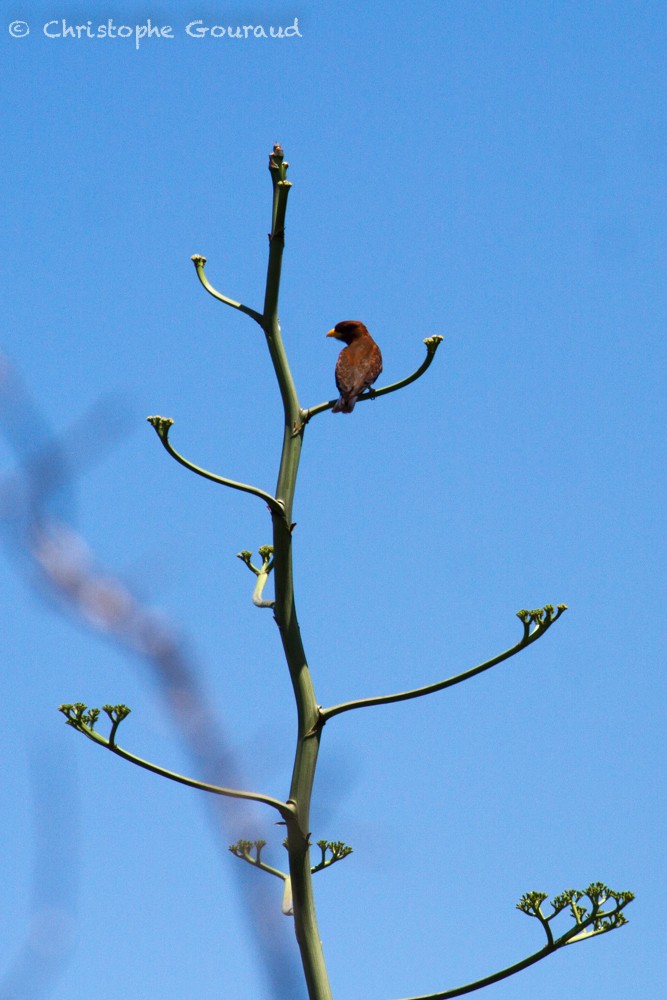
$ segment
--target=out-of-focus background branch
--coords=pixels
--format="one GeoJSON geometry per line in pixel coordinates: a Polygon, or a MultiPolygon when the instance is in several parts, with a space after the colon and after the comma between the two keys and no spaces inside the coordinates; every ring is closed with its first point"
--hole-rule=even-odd
{"type": "MultiPolygon", "coordinates": [[[[77,486],[74,470],[81,474],[89,457],[102,460],[122,422],[116,404],[101,402],[81,423],[58,438],[51,434],[46,420],[6,356],[0,354],[0,420],[18,460],[14,473],[5,477],[0,496],[6,547],[24,572],[40,598],[78,625],[117,644],[131,663],[147,668],[154,687],[160,691],[170,724],[186,750],[193,776],[205,781],[241,788],[249,786],[236,754],[230,748],[221,718],[213,713],[193,657],[180,630],[164,613],[146,606],[118,576],[102,567],[67,513],[77,486]],[[106,435],[97,436],[99,426],[106,429],[106,435]]],[[[91,755],[85,790],[63,766],[71,752],[30,731],[30,719],[26,719],[24,733],[33,747],[29,777],[34,815],[34,902],[25,941],[0,988],[0,997],[34,999],[47,993],[52,979],[67,972],[67,953],[74,940],[77,895],[81,890],[79,816],[82,798],[104,800],[104,788],[93,790],[96,759],[91,755]]],[[[265,966],[267,986],[273,997],[298,996],[303,992],[294,953],[287,949],[275,886],[245,880],[237,901],[247,912],[260,966],[265,966]]],[[[263,817],[247,803],[202,796],[201,804],[208,807],[216,839],[226,862],[229,843],[243,837],[258,837],[273,821],[270,811],[263,817]]],[[[118,682],[110,676],[106,682],[110,689],[118,682]]]]}

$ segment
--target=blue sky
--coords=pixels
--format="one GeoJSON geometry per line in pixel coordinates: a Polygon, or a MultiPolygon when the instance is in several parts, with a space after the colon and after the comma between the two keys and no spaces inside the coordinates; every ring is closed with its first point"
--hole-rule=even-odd
{"type": "Polygon", "coordinates": [[[382,348],[387,383],[410,373],[423,358],[422,338],[440,333],[445,343],[422,381],[344,416],[323,413],[307,428],[295,512],[296,600],[318,699],[323,705],[429,683],[488,658],[519,638],[518,609],[565,601],[570,609],[542,641],[492,672],[428,699],[336,717],[324,731],[313,813],[313,837],[349,842],[353,856],[316,879],[318,914],[335,1000],[391,1000],[457,986],[516,961],[543,945],[541,930],[514,908],[528,889],[555,893],[599,879],[637,894],[624,930],[570,948],[482,994],[494,999],[651,996],[664,974],[663,935],[664,585],[665,133],[665,7],[651,2],[190,3],[61,3],[6,4],[0,27],[4,121],[2,441],[4,733],[0,998],[65,1000],[74,984],[88,983],[98,999],[303,998],[291,925],[280,913],[280,885],[232,858],[225,846],[246,830],[269,841],[267,860],[283,864],[282,834],[269,811],[226,810],[220,826],[200,794],[135,769],[69,731],[55,709],[63,701],[130,704],[119,742],[142,756],[207,780],[206,762],[225,746],[226,768],[247,786],[284,798],[288,791],[295,720],[290,686],[271,615],[251,605],[252,580],[234,554],[271,540],[263,504],[191,476],[167,457],[144,417],[155,412],[174,418],[173,443],[196,463],[272,490],[281,440],[280,401],[265,345],[253,323],[204,294],[188,258],[204,253],[210,280],[224,293],[260,309],[270,220],[269,149],[280,140],[291,167],[280,321],[302,405],[331,399],[337,346],[323,336],[338,319],[363,319],[382,348]],[[102,581],[172,636],[212,718],[192,756],[154,668],[83,618],[45,586],[26,532],[35,509],[60,531],[58,558],[102,581]],[[173,26],[172,38],[49,38],[44,24],[107,24],[173,26]],[[186,24],[290,26],[297,17],[300,37],[272,39],[191,38],[186,24]],[[273,944],[274,963],[266,965],[261,936],[273,944]]]}

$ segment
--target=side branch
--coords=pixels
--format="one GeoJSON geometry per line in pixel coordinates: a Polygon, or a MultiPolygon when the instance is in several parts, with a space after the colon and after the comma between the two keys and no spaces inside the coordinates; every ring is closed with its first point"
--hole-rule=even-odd
{"type": "Polygon", "coordinates": [[[321,852],[321,859],[319,863],[311,867],[311,875],[331,866],[353,853],[353,848],[345,844],[341,841],[335,842],[331,842],[324,840],[320,840],[316,842],[321,852]],[[326,856],[328,851],[330,856],[326,856]]]}
{"type": "Polygon", "coordinates": [[[493,984],[517,973],[541,960],[556,950],[556,946],[545,946],[544,948],[525,959],[501,971],[471,983],[447,991],[407,998],[404,1000],[452,1000],[456,998],[493,984]]]}
{"type": "Polygon", "coordinates": [[[219,292],[211,285],[206,276],[204,270],[207,258],[201,255],[196,254],[191,257],[195,267],[197,275],[204,289],[212,296],[223,303],[240,311],[251,317],[260,325],[262,325],[262,318],[261,314],[251,308],[228,297],[219,292]]]}
{"type": "Polygon", "coordinates": [[[183,457],[174,449],[169,440],[169,433],[174,421],[170,418],[166,418],[159,416],[148,416],[147,420],[153,427],[165,449],[175,460],[194,473],[221,485],[254,495],[265,501],[272,512],[284,518],[284,512],[283,505],[271,495],[256,487],[219,476],[193,464],[183,457]]]}
{"type": "Polygon", "coordinates": [[[558,895],[551,902],[552,912],[548,917],[541,911],[548,894],[541,892],[531,892],[524,895],[517,905],[518,909],[530,916],[536,917],[542,925],[547,935],[547,943],[541,950],[506,968],[474,982],[452,989],[431,994],[408,998],[405,1000],[451,1000],[493,984],[511,976],[532,965],[565,946],[601,934],[606,933],[624,925],[627,921],[622,911],[635,898],[632,892],[616,892],[600,882],[593,882],[583,891],[570,889],[558,895]],[[567,908],[574,923],[568,930],[555,939],[549,927],[550,922],[567,908]],[[588,905],[580,904],[584,897],[588,905]]]}
{"type": "Polygon", "coordinates": [[[229,851],[242,860],[268,873],[280,878],[284,881],[289,879],[289,875],[281,870],[269,865],[261,860],[261,851],[266,844],[266,840],[247,841],[249,840],[241,840],[229,846],[229,851]],[[250,852],[254,850],[254,855],[250,852]]]}
{"type": "Polygon", "coordinates": [[[323,725],[331,718],[350,710],[408,700],[437,692],[466,680],[508,659],[541,637],[566,609],[566,605],[560,604],[556,611],[552,605],[547,605],[542,609],[531,611],[522,610],[516,614],[522,620],[524,627],[524,634],[519,642],[504,652],[468,670],[436,683],[398,693],[354,700],[336,705],[330,708],[320,710],[319,725],[323,725]],[[530,624],[536,625],[530,632],[530,624]]]}
{"type": "Polygon", "coordinates": [[[178,774],[143,759],[119,747],[115,742],[115,733],[119,724],[129,713],[130,709],[122,705],[116,706],[104,705],[103,709],[113,723],[109,737],[105,737],[93,728],[101,711],[95,708],[88,709],[84,703],[62,704],[58,709],[65,715],[67,723],[95,743],[109,750],[123,759],[161,776],[196,789],[227,797],[248,800],[270,805],[278,811],[284,820],[291,818],[293,811],[290,805],[270,796],[243,790],[227,788],[207,783],[178,774]]]}
{"type": "Polygon", "coordinates": [[[290,875],[265,863],[261,859],[262,848],[266,845],[266,841],[262,840],[251,841],[241,840],[234,844],[230,845],[229,850],[242,860],[262,870],[279,878],[283,881],[283,896],[281,909],[284,916],[294,916],[293,899],[290,875]],[[254,857],[250,852],[254,848],[254,857]]]}
{"type": "Polygon", "coordinates": [[[108,749],[124,759],[139,766],[169,779],[200,790],[227,797],[248,800],[263,803],[271,806],[277,810],[284,819],[291,814],[290,808],[283,802],[270,796],[243,790],[227,788],[207,783],[181,775],[144,760],[115,745],[107,745],[108,749]]]}
{"type": "Polygon", "coordinates": [[[271,600],[265,600],[262,595],[270,574],[274,565],[272,545],[264,545],[259,548],[259,554],[263,560],[261,568],[256,567],[251,561],[252,553],[248,550],[244,550],[237,554],[237,558],[241,559],[256,577],[256,583],[252,599],[255,606],[261,608],[275,608],[275,601],[271,600]]]}
{"type": "MultiPolygon", "coordinates": [[[[425,359],[418,369],[409,376],[393,384],[377,389],[372,389],[360,395],[357,400],[358,403],[396,391],[415,381],[423,375],[430,366],[443,337],[439,335],[435,335],[422,341],[426,345],[427,353],[425,359]]],[[[334,399],[302,411],[302,423],[307,423],[313,416],[332,408],[336,401],[334,399]]]]}

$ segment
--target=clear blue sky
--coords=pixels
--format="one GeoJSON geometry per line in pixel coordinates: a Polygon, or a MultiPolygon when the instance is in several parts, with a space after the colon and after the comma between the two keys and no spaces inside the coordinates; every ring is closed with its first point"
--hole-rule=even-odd
{"type": "Polygon", "coordinates": [[[303,406],[331,398],[337,346],[323,336],[338,319],[363,319],[383,349],[386,382],[406,376],[423,359],[423,337],[441,333],[445,344],[425,379],[344,417],[323,413],[307,429],[295,516],[296,599],[318,699],[322,704],[429,683],[484,660],[519,638],[518,609],[565,601],[570,609],[542,641],[496,670],[429,699],[336,718],[324,730],[312,834],[352,844],[352,857],[316,878],[318,914],[336,1000],[393,1000],[455,986],[505,966],[542,946],[542,930],[513,907],[526,890],[558,891],[597,879],[638,894],[622,930],[568,949],[480,995],[493,1000],[654,997],[664,976],[664,475],[666,22],[659,2],[193,3],[5,3],[0,30],[3,103],[3,353],[1,396],[4,542],[1,699],[3,707],[0,999],[63,1000],[84,985],[100,1000],[301,999],[291,924],[279,914],[280,884],[236,861],[224,848],[246,829],[269,840],[266,859],[282,865],[281,829],[263,809],[242,830],[233,807],[217,830],[202,795],[126,765],[66,728],[56,706],[65,701],[129,703],[121,744],[168,767],[209,779],[175,727],[155,671],[53,600],[25,549],[26,509],[69,528],[71,566],[111,578],[175,632],[231,753],[228,770],[254,790],[287,795],[295,724],[291,690],[271,615],[251,606],[252,580],[234,554],[270,541],[270,521],[261,503],[194,478],[167,457],[144,417],[155,412],[174,418],[173,443],[198,464],[272,490],[280,447],[280,403],[265,345],[251,320],[213,301],[199,286],[189,257],[204,253],[211,282],[232,297],[261,308],[270,215],[269,149],[280,140],[292,167],[281,310],[284,337],[303,406]],[[300,38],[190,38],[186,24],[289,26],[297,16],[300,38]],[[144,26],[149,17],[173,38],[46,38],[72,24],[144,26]],[[250,890],[284,964],[272,986],[243,898],[250,890]]]}

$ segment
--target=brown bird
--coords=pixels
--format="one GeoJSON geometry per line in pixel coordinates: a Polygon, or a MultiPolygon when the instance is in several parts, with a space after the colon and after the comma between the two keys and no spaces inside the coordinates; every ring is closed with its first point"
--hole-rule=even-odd
{"type": "Polygon", "coordinates": [[[351,413],[360,394],[374,383],[382,371],[382,358],[380,350],[364,324],[359,321],[348,320],[340,322],[325,335],[343,341],[348,345],[341,352],[336,363],[335,378],[340,397],[332,408],[332,412],[351,413]]]}

